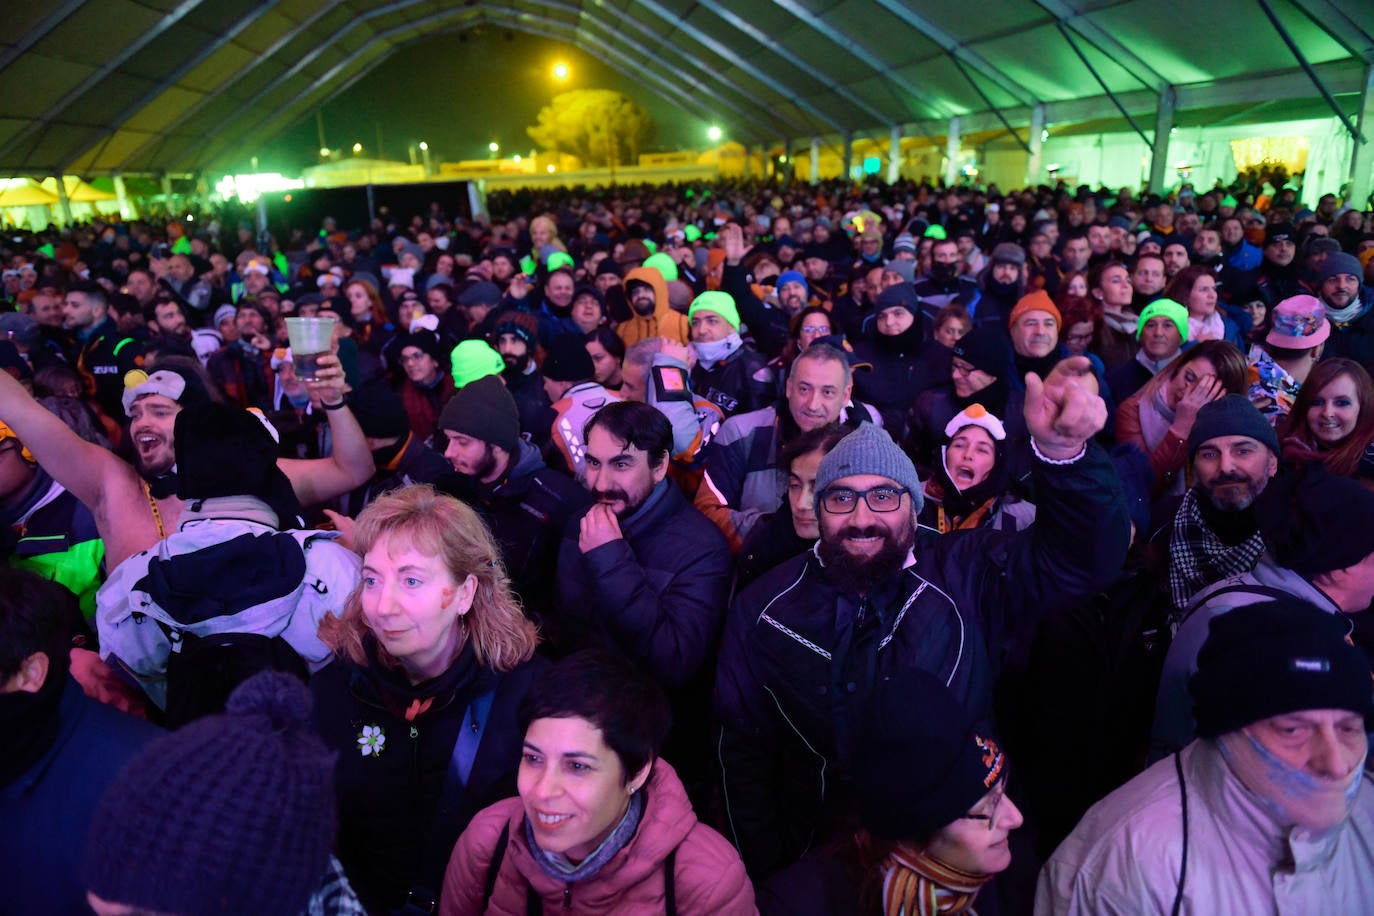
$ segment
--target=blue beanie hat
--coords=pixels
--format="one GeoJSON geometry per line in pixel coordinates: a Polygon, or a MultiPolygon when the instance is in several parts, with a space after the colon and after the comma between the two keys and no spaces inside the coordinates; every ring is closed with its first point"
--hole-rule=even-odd
{"type": "Polygon", "coordinates": [[[775,290],[781,291],[787,283],[796,282],[802,285],[808,297],[810,293],[808,284],[803,274],[795,270],[789,270],[780,274],[777,278],[774,286],[775,290]]]}

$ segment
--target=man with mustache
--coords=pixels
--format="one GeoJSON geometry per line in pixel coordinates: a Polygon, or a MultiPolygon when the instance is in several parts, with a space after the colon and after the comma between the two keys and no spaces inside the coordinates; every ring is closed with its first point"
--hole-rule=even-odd
{"type": "Polygon", "coordinates": [[[820,541],[816,549],[781,564],[742,591],[731,610],[717,668],[716,712],[721,728],[717,746],[724,773],[725,797],[735,840],[756,879],[794,859],[810,843],[821,843],[842,821],[854,725],[862,719],[877,682],[903,668],[918,667],[938,675],[976,719],[987,720],[999,661],[1022,628],[1032,628],[1051,608],[1106,585],[1121,569],[1129,534],[1126,505],[1112,464],[1092,439],[1105,423],[1106,411],[1086,357],[1063,361],[1045,380],[1028,375],[1024,416],[1035,454],[1033,472],[1040,515],[1036,525],[1016,534],[986,529],[941,535],[915,525],[923,500],[920,480],[910,459],[880,426],[862,423],[821,460],[815,484],[820,541]]]}
{"type": "MultiPolygon", "coordinates": [[[[110,571],[133,554],[146,550],[179,528],[184,502],[177,494],[174,423],[179,411],[206,403],[211,397],[195,369],[176,365],[169,357],[149,375],[125,375],[122,408],[130,419],[128,435],[134,451],[132,466],[107,450],[86,442],[37,402],[10,375],[0,372],[0,417],[25,444],[41,466],[91,510],[105,547],[106,565],[110,571]]],[[[281,458],[278,462],[302,506],[313,506],[350,491],[368,480],[376,470],[365,437],[344,396],[344,377],[336,355],[321,356],[319,380],[309,383],[313,408],[325,411],[333,443],[333,457],[310,460],[281,458]]]]}
{"type": "MultiPolygon", "coordinates": [[[[1255,604],[1277,594],[1292,595],[1343,620],[1367,653],[1374,644],[1374,626],[1365,613],[1374,599],[1374,528],[1367,522],[1374,514],[1374,495],[1354,479],[1330,475],[1318,468],[1280,474],[1254,496],[1254,483],[1243,470],[1221,468],[1209,476],[1219,505],[1253,504],[1254,541],[1244,546],[1261,550],[1249,568],[1217,578],[1193,597],[1178,625],[1165,660],[1158,691],[1153,737],[1156,756],[1183,747],[1194,735],[1194,722],[1187,686],[1189,676],[1195,671],[1210,622],[1224,615],[1247,616],[1255,604]]],[[[1206,446],[1199,450],[1196,463],[1207,464],[1206,446]]],[[[1246,448],[1241,438],[1232,443],[1232,450],[1246,448]]]]}
{"type": "Polygon", "coordinates": [[[1284,596],[1214,619],[1189,687],[1197,712],[1198,738],[1171,759],[1162,760],[1093,807],[1050,859],[1041,874],[1035,908],[1037,916],[1058,914],[1206,912],[1217,914],[1356,912],[1374,897],[1374,787],[1363,770],[1368,748],[1367,730],[1374,722],[1368,659],[1344,638],[1349,623],[1296,598],[1284,596]]]}
{"type": "Polygon", "coordinates": [[[1341,357],[1353,359],[1365,366],[1374,365],[1374,290],[1362,284],[1363,269],[1358,259],[1353,255],[1342,252],[1328,257],[1322,268],[1315,291],[1322,303],[1332,331],[1323,353],[1324,358],[1341,357]]]}
{"type": "Polygon", "coordinates": [[[444,455],[456,473],[439,481],[437,487],[467,503],[483,517],[499,546],[515,590],[528,614],[541,621],[553,610],[556,584],[553,578],[561,531],[588,503],[585,491],[566,475],[547,467],[539,448],[522,436],[518,405],[498,375],[485,375],[460,387],[440,412],[436,441],[446,444],[444,455]]]}
{"type": "Polygon", "coordinates": [[[621,401],[600,408],[587,423],[582,438],[585,445],[585,484],[594,504],[565,530],[557,565],[558,614],[544,628],[552,651],[559,654],[593,646],[612,649],[646,668],[668,692],[674,713],[672,762],[695,799],[706,799],[714,782],[709,734],[711,687],[709,660],[718,644],[728,602],[733,558],[725,536],[692,505],[666,473],[673,448],[672,425],[659,410],[643,402],[621,401]]]}
{"type": "Polygon", "coordinates": [[[778,461],[783,448],[802,432],[838,422],[853,428],[863,422],[883,422],[876,408],[853,400],[853,374],[847,353],[825,340],[817,340],[794,360],[785,388],[785,402],[728,418],[703,451],[706,470],[695,498],[695,507],[721,529],[736,552],[761,518],[781,507],[787,488],[787,474],[778,461]]]}
{"type": "Polygon", "coordinates": [[[670,421],[652,405],[627,401],[608,404],[592,415],[585,428],[585,485],[594,503],[565,532],[558,562],[559,617],[552,642],[557,649],[575,650],[594,643],[604,645],[648,665],[665,687],[679,687],[692,680],[714,645],[724,618],[732,560],[724,535],[692,506],[666,475],[673,442],[670,421]]]}
{"type": "Polygon", "coordinates": [[[1252,506],[1278,470],[1279,441],[1273,428],[1246,396],[1231,394],[1200,407],[1188,443],[1189,459],[1193,466],[1194,485],[1185,495],[1175,517],[1170,545],[1169,584],[1174,606],[1181,611],[1189,608],[1196,594],[1221,579],[1252,571],[1265,550],[1252,506]]]}

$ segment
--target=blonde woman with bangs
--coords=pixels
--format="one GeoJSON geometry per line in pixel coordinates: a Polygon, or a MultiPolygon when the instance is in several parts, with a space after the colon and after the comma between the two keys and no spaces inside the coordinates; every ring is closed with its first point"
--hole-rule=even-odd
{"type": "Polygon", "coordinates": [[[409,903],[427,911],[435,902],[450,849],[474,813],[514,793],[522,743],[515,712],[526,687],[543,665],[533,658],[539,635],[514,598],[498,548],[484,523],[468,506],[427,486],[410,486],[378,498],[358,516],[352,539],[363,560],[359,582],[345,603],[342,617],[329,616],[321,623],[320,638],[337,656],[311,683],[321,735],[338,754],[336,784],[341,830],[338,854],[359,897],[372,912],[391,912],[409,903]]]}

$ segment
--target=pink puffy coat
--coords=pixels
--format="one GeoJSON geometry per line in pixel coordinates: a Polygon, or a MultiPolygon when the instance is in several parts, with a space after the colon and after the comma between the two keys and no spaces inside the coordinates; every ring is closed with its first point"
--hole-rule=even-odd
{"type": "Polygon", "coordinates": [[[546,874],[534,860],[525,837],[523,807],[520,798],[509,798],[480,811],[458,840],[446,870],[439,909],[440,916],[525,915],[527,894],[541,895],[546,913],[622,916],[661,915],[665,913],[665,859],[675,848],[675,901],[679,916],[750,916],[757,913],[752,887],[737,851],[719,834],[697,820],[679,778],[669,765],[658,759],[646,788],[646,808],[636,834],[626,846],[592,878],[570,885],[546,874]],[[503,826],[509,826],[508,843],[488,906],[484,910],[482,900],[488,869],[503,826]]]}

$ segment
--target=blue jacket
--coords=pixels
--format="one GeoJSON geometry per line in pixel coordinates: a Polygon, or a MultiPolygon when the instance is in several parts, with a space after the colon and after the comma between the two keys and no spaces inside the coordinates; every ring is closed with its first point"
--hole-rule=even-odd
{"type": "Polygon", "coordinates": [[[58,710],[60,730],[54,744],[40,760],[14,782],[0,788],[0,870],[4,884],[0,910],[17,914],[89,914],[84,885],[78,877],[93,809],[125,763],[163,732],[154,726],[87,697],[77,683],[68,676],[58,710]]]}

